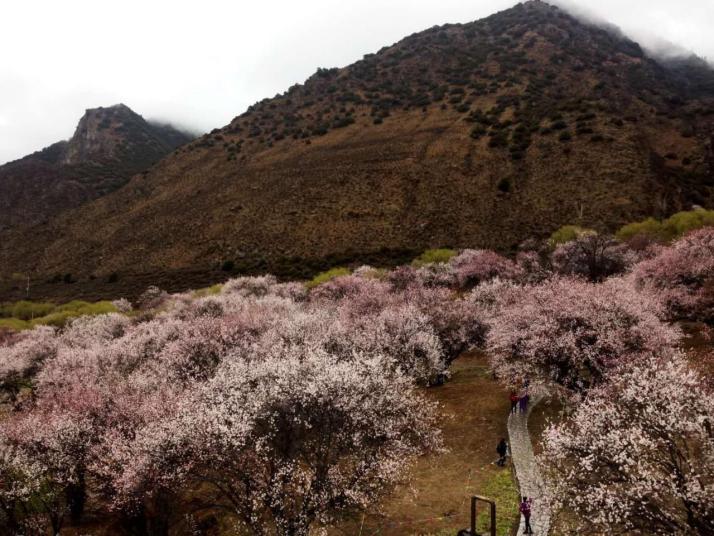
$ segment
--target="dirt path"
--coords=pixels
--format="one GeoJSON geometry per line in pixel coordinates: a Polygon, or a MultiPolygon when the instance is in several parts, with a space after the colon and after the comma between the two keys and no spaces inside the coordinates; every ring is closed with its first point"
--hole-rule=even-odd
{"type": "MultiPolygon", "coordinates": [[[[527,425],[528,417],[534,406],[543,398],[543,394],[534,393],[527,413],[510,414],[508,420],[508,429],[512,459],[521,494],[533,499],[531,526],[535,535],[540,536],[547,536],[550,526],[550,515],[548,510],[542,503],[542,479],[536,463],[527,425]]],[[[522,517],[517,536],[524,535],[524,522],[522,517]]]]}

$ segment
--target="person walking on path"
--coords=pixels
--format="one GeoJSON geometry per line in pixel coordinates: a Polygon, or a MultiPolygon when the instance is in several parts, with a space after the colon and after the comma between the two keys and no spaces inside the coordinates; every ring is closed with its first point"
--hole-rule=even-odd
{"type": "Polygon", "coordinates": [[[510,395],[511,409],[511,413],[517,413],[517,409],[519,400],[519,398],[515,391],[511,391],[510,395]]]}
{"type": "Polygon", "coordinates": [[[502,438],[498,444],[496,450],[499,455],[499,458],[497,462],[497,466],[504,467],[508,450],[508,446],[505,438],[502,438]]]}
{"type": "Polygon", "coordinates": [[[530,525],[532,499],[528,499],[525,495],[520,503],[519,510],[523,516],[525,521],[525,529],[524,534],[533,534],[533,531],[530,525]]]}
{"type": "Polygon", "coordinates": [[[527,390],[525,390],[521,397],[519,399],[520,412],[523,413],[527,413],[528,408],[529,398],[530,398],[527,390]]]}

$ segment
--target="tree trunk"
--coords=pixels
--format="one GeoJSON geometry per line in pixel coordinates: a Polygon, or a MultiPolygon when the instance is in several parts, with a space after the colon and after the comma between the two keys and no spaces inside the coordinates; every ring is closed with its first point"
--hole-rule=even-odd
{"type": "Polygon", "coordinates": [[[277,536],[309,536],[309,523],[302,521],[295,520],[291,520],[286,523],[284,527],[278,527],[276,531],[277,536]]]}
{"type": "Polygon", "coordinates": [[[147,522],[145,510],[142,504],[137,511],[124,514],[121,524],[122,531],[128,536],[150,536],[147,527],[147,522]]]}
{"type": "Polygon", "coordinates": [[[149,515],[147,519],[149,532],[153,536],[169,536],[170,521],[172,508],[170,496],[163,492],[158,492],[151,505],[152,507],[149,515]]]}
{"type": "Polygon", "coordinates": [[[86,502],[86,485],[84,471],[80,469],[77,483],[70,485],[67,490],[67,497],[69,508],[71,524],[77,526],[81,522],[86,502]]]}

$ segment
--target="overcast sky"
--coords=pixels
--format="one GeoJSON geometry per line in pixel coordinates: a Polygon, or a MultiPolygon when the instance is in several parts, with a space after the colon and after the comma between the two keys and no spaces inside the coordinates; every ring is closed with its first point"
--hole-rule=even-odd
{"type": "MultiPolygon", "coordinates": [[[[514,0],[207,0],[114,0],[5,0],[0,5],[0,163],[17,158],[70,136],[84,109],[123,102],[146,118],[165,120],[204,131],[223,126],[257,100],[283,91],[296,82],[302,82],[319,67],[345,66],[412,33],[442,23],[471,21],[514,5],[514,0]]],[[[630,36],[647,43],[655,36],[714,60],[714,0],[565,0],[621,27],[630,36]]]]}

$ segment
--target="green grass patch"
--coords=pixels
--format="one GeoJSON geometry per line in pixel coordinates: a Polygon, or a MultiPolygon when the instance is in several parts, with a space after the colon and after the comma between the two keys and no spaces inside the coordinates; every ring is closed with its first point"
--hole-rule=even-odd
{"type": "Polygon", "coordinates": [[[413,260],[412,264],[416,267],[434,263],[446,263],[458,253],[455,250],[446,248],[440,248],[438,249],[429,249],[425,251],[419,256],[413,260]]]}
{"type": "Polygon", "coordinates": [[[665,240],[664,231],[662,223],[654,218],[648,218],[645,220],[628,224],[624,226],[617,231],[616,236],[619,240],[629,240],[638,236],[645,236],[654,240],[665,240]]]}
{"type": "Polygon", "coordinates": [[[0,319],[0,326],[18,331],[32,328],[39,325],[48,325],[62,328],[70,319],[82,316],[106,314],[118,311],[111,301],[89,302],[76,300],[60,305],[49,303],[24,301],[2,304],[0,308],[0,319]]]}
{"type": "Polygon", "coordinates": [[[329,270],[322,272],[318,274],[311,280],[306,283],[307,288],[313,288],[319,285],[327,282],[337,277],[348,275],[351,273],[349,269],[344,267],[336,267],[329,270]]]}
{"type": "Polygon", "coordinates": [[[593,230],[574,225],[565,225],[552,233],[549,240],[550,246],[555,246],[572,241],[585,234],[594,233],[593,230]]]}
{"type": "MultiPolygon", "coordinates": [[[[511,471],[507,469],[501,469],[487,481],[480,494],[496,502],[496,535],[501,536],[510,536],[512,530],[519,515],[518,509],[520,496],[516,483],[511,471]]],[[[486,504],[477,515],[477,531],[486,534],[490,526],[490,513],[486,504]]]]}
{"type": "Polygon", "coordinates": [[[199,289],[192,292],[192,297],[199,298],[209,296],[217,295],[221,293],[224,284],[217,284],[212,286],[199,289]]]}
{"type": "Polygon", "coordinates": [[[666,239],[671,240],[676,239],[693,230],[708,226],[714,226],[714,210],[710,210],[698,209],[698,210],[679,212],[671,216],[662,223],[664,234],[666,239]]]}
{"type": "Polygon", "coordinates": [[[657,241],[668,242],[678,239],[689,232],[703,227],[714,226],[714,210],[697,209],[695,210],[679,212],[662,221],[651,218],[638,222],[631,223],[624,226],[616,233],[617,238],[621,240],[628,240],[638,236],[644,236],[657,241]]]}
{"type": "Polygon", "coordinates": [[[50,313],[56,308],[56,304],[45,302],[35,302],[24,300],[15,302],[0,304],[0,317],[9,318],[14,318],[24,320],[29,320],[44,316],[50,313]]]}
{"type": "Polygon", "coordinates": [[[10,329],[15,331],[19,331],[27,329],[31,327],[28,321],[16,318],[0,318],[0,328],[10,329]]]}

